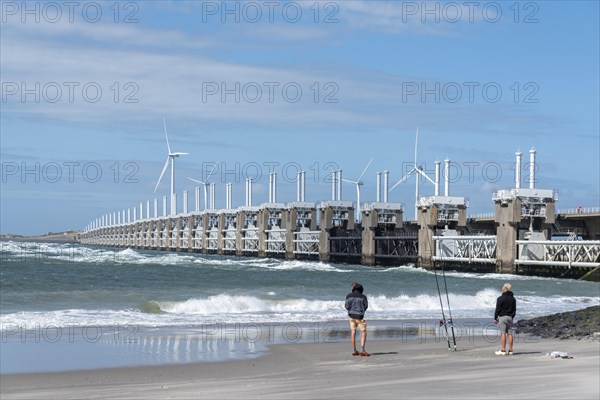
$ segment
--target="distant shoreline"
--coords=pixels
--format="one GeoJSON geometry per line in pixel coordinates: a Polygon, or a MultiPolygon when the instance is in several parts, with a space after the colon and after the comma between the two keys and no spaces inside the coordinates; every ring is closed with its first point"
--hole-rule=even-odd
{"type": "Polygon", "coordinates": [[[7,234],[0,235],[0,242],[5,242],[9,241],[18,242],[32,242],[55,243],[79,243],[80,232],[76,231],[70,231],[68,232],[63,232],[50,235],[32,236],[23,236],[19,235],[7,234]]]}

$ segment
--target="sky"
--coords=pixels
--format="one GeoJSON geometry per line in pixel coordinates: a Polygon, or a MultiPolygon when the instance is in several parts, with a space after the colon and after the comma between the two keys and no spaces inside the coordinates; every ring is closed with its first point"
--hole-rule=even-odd
{"type": "MultiPolygon", "coordinates": [[[[181,203],[183,190],[190,191],[190,209],[194,209],[194,183],[187,178],[204,179],[216,162],[218,166],[210,180],[216,183],[216,207],[225,207],[225,183],[233,182],[233,207],[245,204],[245,178],[254,178],[254,204],[268,201],[269,172],[278,172],[278,202],[295,201],[297,170],[306,170],[306,201],[331,200],[331,171],[342,169],[344,179],[357,180],[371,158],[375,158],[363,177],[361,201],[375,201],[375,173],[389,169],[392,185],[414,166],[415,133],[419,129],[417,163],[433,178],[434,161],[450,159],[450,195],[467,197],[470,214],[493,212],[493,191],[514,187],[515,151],[523,152],[522,188],[528,186],[529,149],[536,149],[536,187],[558,190],[558,209],[600,206],[599,2],[595,1],[486,2],[312,1],[203,1],[41,2],[2,1],[0,32],[0,156],[2,167],[0,198],[0,232],[33,235],[82,228],[100,215],[137,206],[170,193],[169,171],[154,191],[168,153],[162,121],[164,117],[172,151],[189,153],[175,162],[175,190],[181,203]]],[[[390,193],[390,201],[405,204],[407,220],[413,218],[415,181],[413,177],[390,193]]],[[[344,183],[343,200],[356,201],[355,186],[344,183]]],[[[423,180],[420,195],[433,195],[433,185],[423,180]]]]}

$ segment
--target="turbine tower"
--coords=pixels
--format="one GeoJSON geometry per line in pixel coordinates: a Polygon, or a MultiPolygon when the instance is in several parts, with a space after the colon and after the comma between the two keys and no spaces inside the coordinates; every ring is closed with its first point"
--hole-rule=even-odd
{"type": "Polygon", "coordinates": [[[182,155],[187,155],[190,153],[176,152],[172,152],[170,146],[167,131],[166,125],[166,121],[163,117],[164,130],[166,139],[168,153],[167,158],[159,178],[154,191],[156,194],[156,192],[170,161],[171,163],[171,180],[170,193],[171,213],[173,213],[175,209],[175,199],[174,182],[175,178],[174,169],[174,159],[182,155]]]}
{"type": "Polygon", "coordinates": [[[417,164],[417,154],[418,142],[419,128],[417,127],[416,137],[415,141],[414,160],[413,166],[411,170],[390,189],[391,192],[393,190],[402,183],[406,182],[414,173],[415,177],[415,220],[418,220],[418,212],[419,190],[419,175],[423,176],[435,186],[435,182],[424,172],[423,173],[422,167],[417,164]]]}
{"type": "Polygon", "coordinates": [[[364,176],[367,170],[373,161],[374,159],[373,157],[366,166],[363,171],[359,178],[355,181],[347,179],[342,179],[344,182],[353,184],[356,186],[357,198],[357,207],[356,214],[359,218],[358,217],[358,221],[362,221],[362,214],[360,206],[361,206],[361,201],[360,203],[361,198],[360,193],[361,195],[360,187],[364,185],[362,179],[364,176]]]}
{"type": "Polygon", "coordinates": [[[204,208],[205,210],[209,208],[208,189],[210,188],[211,184],[209,180],[210,180],[210,178],[213,174],[219,162],[215,162],[211,170],[207,175],[206,179],[204,181],[200,180],[197,180],[190,177],[188,177],[188,179],[203,186],[204,188],[204,208]]]}

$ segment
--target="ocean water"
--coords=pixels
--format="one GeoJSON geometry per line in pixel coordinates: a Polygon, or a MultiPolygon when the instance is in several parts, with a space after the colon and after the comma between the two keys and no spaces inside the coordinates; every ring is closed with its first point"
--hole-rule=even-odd
{"type": "MultiPolygon", "coordinates": [[[[0,373],[31,371],[30,357],[39,357],[39,346],[43,346],[52,359],[53,349],[64,355],[66,342],[74,353],[73,362],[53,363],[48,366],[38,363],[38,370],[45,370],[171,362],[189,362],[236,357],[264,352],[264,331],[261,340],[255,340],[258,331],[266,329],[269,337],[298,338],[290,329],[305,330],[304,339],[331,329],[347,319],[343,303],[353,281],[362,282],[369,300],[368,321],[377,321],[374,326],[397,327],[404,321],[440,320],[441,312],[435,274],[407,265],[376,267],[308,261],[295,261],[117,249],[101,249],[69,244],[2,242],[0,246],[0,327],[3,351],[0,373]],[[93,354],[85,357],[86,351],[112,353],[118,354],[92,363],[93,354]]],[[[517,318],[527,318],[577,309],[600,304],[600,284],[564,279],[445,271],[450,310],[443,295],[446,317],[450,311],[455,321],[468,320],[491,321],[496,299],[504,282],[511,282],[518,302],[517,318]]],[[[439,283],[444,290],[444,280],[438,271],[439,283]]]]}

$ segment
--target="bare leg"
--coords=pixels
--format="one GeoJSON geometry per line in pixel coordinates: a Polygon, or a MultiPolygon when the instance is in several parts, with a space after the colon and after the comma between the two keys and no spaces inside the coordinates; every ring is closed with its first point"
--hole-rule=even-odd
{"type": "Polygon", "coordinates": [[[502,351],[506,351],[506,335],[505,333],[501,333],[501,341],[502,351]]]}
{"type": "Polygon", "coordinates": [[[353,350],[354,351],[356,351],[356,341],[355,337],[356,333],[356,329],[351,329],[351,342],[353,350]]]}
{"type": "Polygon", "coordinates": [[[514,334],[510,333],[508,335],[509,351],[512,352],[513,350],[513,335],[514,334]]]}
{"type": "Polygon", "coordinates": [[[361,332],[361,337],[360,342],[362,351],[365,351],[366,340],[367,334],[366,330],[362,331],[361,332]]]}

